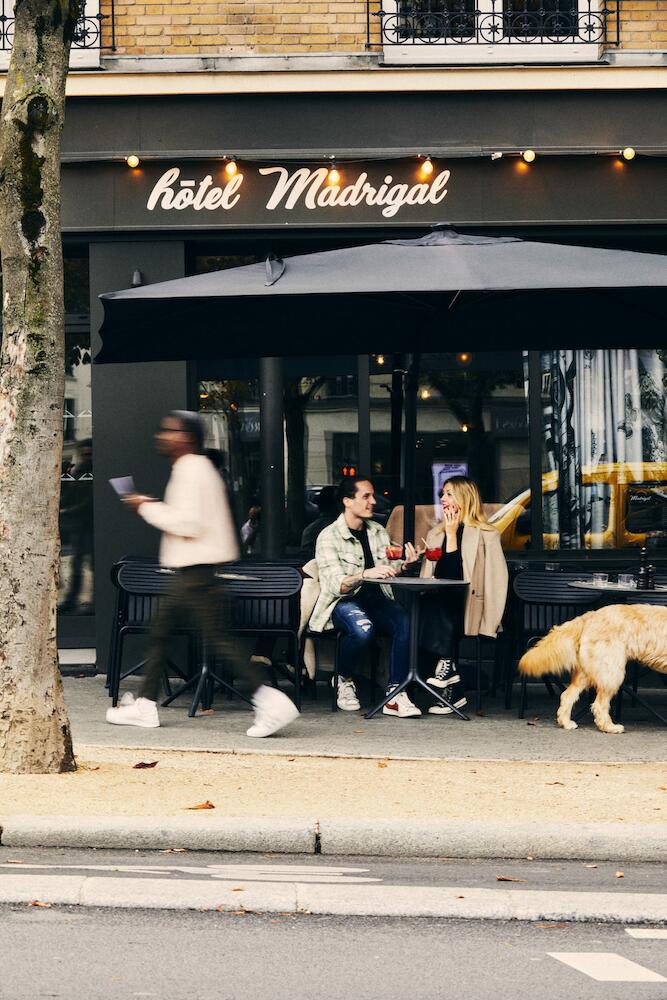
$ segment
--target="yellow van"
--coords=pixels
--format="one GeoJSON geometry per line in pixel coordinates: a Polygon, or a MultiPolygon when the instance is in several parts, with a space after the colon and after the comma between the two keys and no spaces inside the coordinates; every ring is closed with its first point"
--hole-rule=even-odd
{"type": "MultiPolygon", "coordinates": [[[[640,463],[602,463],[594,467],[584,467],[582,471],[582,483],[585,490],[590,492],[589,502],[603,505],[603,513],[599,520],[605,527],[599,531],[585,533],[584,544],[586,549],[622,548],[644,544],[648,536],[667,539],[667,462],[640,463]]],[[[531,493],[529,489],[520,493],[489,517],[489,521],[501,531],[503,548],[509,552],[529,548],[531,537],[530,509],[531,493]]],[[[558,471],[543,474],[542,486],[545,528],[557,521],[557,502],[558,471]],[[549,517],[549,506],[554,504],[553,516],[549,517]]],[[[560,548],[558,534],[544,532],[544,549],[556,549],[560,548]]]]}

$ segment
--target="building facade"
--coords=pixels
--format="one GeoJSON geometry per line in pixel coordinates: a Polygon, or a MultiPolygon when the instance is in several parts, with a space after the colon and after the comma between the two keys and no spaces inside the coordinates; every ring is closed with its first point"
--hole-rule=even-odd
{"type": "MultiPolygon", "coordinates": [[[[66,263],[67,363],[60,638],[63,644],[96,641],[102,662],[113,601],[108,568],[123,553],[155,551],[156,538],[117,504],[107,480],[131,472],[146,492],[161,490],[167,472],[152,451],[151,432],[166,409],[199,407],[206,418],[211,447],[222,451],[239,524],[260,497],[259,368],[253,330],[230,330],[221,316],[218,349],[208,358],[190,358],[184,328],[182,356],[156,362],[95,366],[103,292],[291,254],[422,233],[435,224],[543,240],[667,253],[667,89],[667,9],[656,0],[389,0],[193,2],[86,2],[72,55],[63,154],[63,231],[66,263]],[[225,342],[247,338],[247,359],[226,359],[225,342]]],[[[513,558],[616,557],[648,536],[658,546],[667,531],[667,454],[665,450],[667,363],[664,336],[647,311],[608,349],[603,331],[592,328],[590,342],[571,342],[566,329],[558,349],[542,347],[535,329],[501,345],[486,328],[468,344],[449,344],[443,323],[442,352],[422,358],[418,410],[418,502],[430,503],[444,474],[463,470],[478,480],[513,558]],[[538,534],[530,503],[530,484],[543,484],[538,534]]],[[[401,498],[400,407],[406,356],[384,353],[379,330],[374,354],[346,355],[317,343],[317,315],[304,335],[303,356],[285,362],[286,541],[294,552],[321,488],[353,469],[369,469],[388,509],[401,498]]],[[[11,45],[11,1],[4,0],[0,56],[7,61],[11,45]]]]}

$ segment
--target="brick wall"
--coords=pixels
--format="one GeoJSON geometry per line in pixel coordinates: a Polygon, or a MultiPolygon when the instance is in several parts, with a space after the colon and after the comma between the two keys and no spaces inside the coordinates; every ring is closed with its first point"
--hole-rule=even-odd
{"type": "MultiPolygon", "coordinates": [[[[118,0],[115,4],[116,50],[119,55],[198,55],[213,54],[224,55],[336,53],[363,53],[366,49],[366,0],[229,0],[214,2],[200,2],[196,0],[118,0]]],[[[662,0],[606,0],[609,11],[608,36],[610,43],[616,40],[616,10],[620,1],[620,47],[635,49],[667,49],[667,4],[662,0]]],[[[379,18],[371,16],[371,41],[379,42],[379,18]]],[[[109,21],[103,27],[103,44],[110,44],[109,21]]],[[[101,13],[110,14],[111,0],[101,0],[101,13]]],[[[381,6],[380,0],[371,0],[371,12],[377,12],[381,6]]],[[[371,51],[378,51],[377,43],[371,51]]]]}

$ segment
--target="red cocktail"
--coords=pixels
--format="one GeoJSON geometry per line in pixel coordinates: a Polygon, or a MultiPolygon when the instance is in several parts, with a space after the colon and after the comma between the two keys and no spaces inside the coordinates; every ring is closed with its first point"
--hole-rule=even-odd
{"type": "Polygon", "coordinates": [[[437,547],[435,548],[427,548],[425,552],[426,557],[429,561],[438,562],[442,556],[442,547],[437,547]]]}
{"type": "Polygon", "coordinates": [[[388,560],[393,561],[402,559],[403,555],[403,550],[402,546],[394,545],[393,544],[386,547],[386,556],[388,560]]]}

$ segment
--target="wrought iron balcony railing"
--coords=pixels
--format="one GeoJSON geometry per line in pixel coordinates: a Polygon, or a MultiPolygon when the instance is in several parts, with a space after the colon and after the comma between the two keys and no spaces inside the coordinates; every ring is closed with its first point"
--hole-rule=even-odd
{"type": "MultiPolygon", "coordinates": [[[[109,3],[109,13],[101,13],[99,0],[79,0],[79,15],[72,44],[72,50],[88,50],[115,49],[115,19],[114,0],[109,3]]],[[[13,48],[14,28],[14,10],[15,0],[0,0],[0,52],[8,52],[13,48]]]]}
{"type": "Polygon", "coordinates": [[[474,45],[490,46],[513,45],[588,45],[606,43],[608,21],[616,22],[620,0],[382,0],[379,6],[374,0],[368,0],[368,47],[375,45],[389,46],[474,45]]]}

